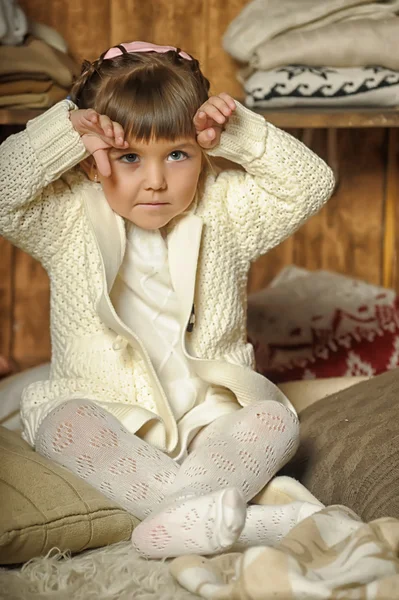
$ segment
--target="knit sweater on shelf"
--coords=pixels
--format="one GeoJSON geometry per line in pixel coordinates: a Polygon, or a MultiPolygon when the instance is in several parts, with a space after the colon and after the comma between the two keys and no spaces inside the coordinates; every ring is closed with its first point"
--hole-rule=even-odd
{"type": "MultiPolygon", "coordinates": [[[[179,438],[182,434],[147,352],[139,337],[120,319],[111,303],[110,293],[125,255],[126,233],[124,220],[111,210],[99,185],[90,182],[76,165],[87,155],[78,133],[72,127],[67,113],[77,107],[66,99],[27,124],[26,130],[7,139],[0,148],[0,233],[41,262],[50,277],[52,358],[50,380],[33,383],[23,393],[21,411],[25,439],[34,446],[37,431],[45,416],[59,404],[69,399],[84,398],[97,402],[117,417],[127,429],[174,456],[178,453],[179,438]]],[[[238,103],[237,109],[229,121],[218,146],[208,153],[241,164],[246,172],[231,170],[207,175],[203,194],[177,222],[169,236],[168,246],[170,277],[180,306],[182,350],[195,374],[205,382],[230,389],[242,407],[263,398],[291,405],[279,389],[255,371],[253,349],[246,339],[246,286],[250,263],[284,240],[321,207],[331,195],[334,184],[331,169],[303,144],[238,103]],[[191,328],[194,304],[196,324],[191,328]]],[[[205,417],[193,409],[189,428],[200,428],[205,417]]],[[[206,420],[222,411],[221,402],[207,408],[206,420]]]]}

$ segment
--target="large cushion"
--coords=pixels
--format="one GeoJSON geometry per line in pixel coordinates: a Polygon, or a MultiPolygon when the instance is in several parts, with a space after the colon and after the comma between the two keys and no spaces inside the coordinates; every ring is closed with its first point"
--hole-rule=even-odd
{"type": "Polygon", "coordinates": [[[373,285],[338,274],[324,271],[311,272],[295,267],[287,267],[277,277],[268,288],[250,295],[248,301],[248,335],[254,346],[257,368],[262,374],[276,383],[306,379],[363,376],[370,377],[399,367],[399,298],[394,291],[373,285]]]}
{"type": "Polygon", "coordinates": [[[0,497],[1,501],[0,522],[0,564],[12,564],[24,562],[36,556],[44,555],[53,547],[74,552],[102,546],[129,539],[134,528],[138,521],[117,505],[75,475],[38,454],[14,432],[0,426],[0,497]]]}
{"type": "Polygon", "coordinates": [[[282,472],[297,479],[324,504],[342,504],[351,508],[366,521],[386,516],[399,518],[399,368],[351,387],[318,401],[304,410],[300,415],[301,427],[301,443],[297,454],[282,472]]]}
{"type": "Polygon", "coordinates": [[[28,369],[22,372],[11,375],[0,380],[0,424],[14,431],[21,430],[22,426],[19,413],[20,404],[23,390],[29,385],[38,381],[48,379],[50,371],[50,364],[47,363],[28,369]]]}

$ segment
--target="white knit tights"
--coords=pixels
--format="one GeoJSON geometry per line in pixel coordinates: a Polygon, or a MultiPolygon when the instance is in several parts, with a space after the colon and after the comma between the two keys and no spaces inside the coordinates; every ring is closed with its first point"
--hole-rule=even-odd
{"type": "MultiPolygon", "coordinates": [[[[246,502],[253,498],[275,474],[294,455],[299,438],[299,428],[296,416],[282,404],[272,401],[262,401],[217,419],[203,431],[199,441],[180,468],[165,498],[153,514],[137,527],[133,533],[132,540],[137,550],[148,557],[157,558],[186,553],[211,554],[234,544],[240,536],[251,537],[245,532],[246,502]],[[230,490],[230,496],[226,499],[226,490],[230,490]],[[234,507],[229,511],[226,505],[234,507]],[[203,534],[198,536],[199,529],[203,534]]],[[[271,518],[274,508],[266,507],[268,514],[264,515],[267,519],[271,518]]]]}
{"type": "Polygon", "coordinates": [[[148,516],[168,491],[176,476],[177,466],[167,455],[126,430],[116,418],[101,407],[87,400],[71,400],[60,405],[45,418],[38,431],[35,448],[37,452],[69,469],[133,515],[142,520],[148,516]]]}
{"type": "Polygon", "coordinates": [[[249,406],[234,413],[220,418],[203,431],[199,442],[180,467],[165,454],[125,430],[119,421],[102,408],[87,400],[73,400],[59,406],[46,417],[38,431],[36,451],[65,466],[143,521],[135,530],[132,537],[133,543],[140,553],[151,558],[158,558],[188,553],[211,554],[237,544],[237,548],[253,544],[274,544],[297,522],[314,511],[314,506],[298,503],[282,506],[250,506],[246,510],[246,502],[253,498],[294,453],[298,440],[298,425],[296,417],[281,404],[266,401],[249,406]]]}

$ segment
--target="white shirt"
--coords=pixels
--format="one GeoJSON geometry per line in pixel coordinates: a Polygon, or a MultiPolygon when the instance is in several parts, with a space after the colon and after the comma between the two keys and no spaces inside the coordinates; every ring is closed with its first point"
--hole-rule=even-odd
{"type": "Polygon", "coordinates": [[[191,409],[203,401],[209,384],[196,377],[192,371],[183,353],[181,342],[182,327],[177,297],[173,288],[169,272],[167,243],[158,230],[150,231],[144,230],[130,223],[127,227],[127,243],[125,255],[111,294],[113,304],[118,315],[142,341],[149,355],[176,419],[178,421],[191,409]]]}

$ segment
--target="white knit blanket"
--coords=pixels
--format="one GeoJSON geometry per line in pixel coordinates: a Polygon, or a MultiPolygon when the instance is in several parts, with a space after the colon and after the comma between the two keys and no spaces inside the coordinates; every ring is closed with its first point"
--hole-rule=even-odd
{"type": "Polygon", "coordinates": [[[379,65],[399,71],[399,55],[396,50],[399,31],[399,0],[390,0],[373,2],[369,0],[331,0],[325,3],[318,0],[252,0],[230,24],[223,38],[224,49],[236,59],[250,65],[240,72],[240,80],[246,79],[255,69],[265,71],[281,65],[300,64],[315,66],[325,65],[336,67],[358,67],[370,65],[379,65]]]}

